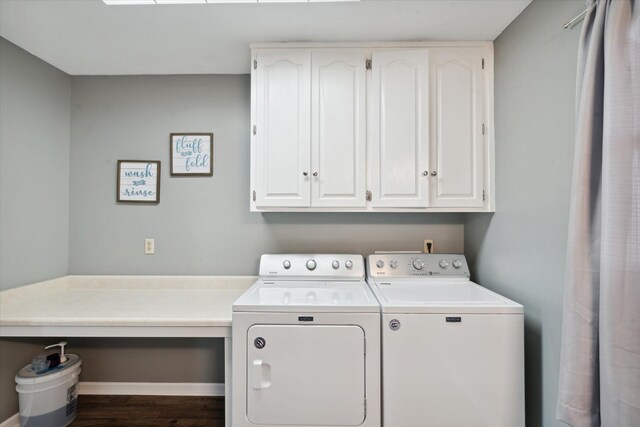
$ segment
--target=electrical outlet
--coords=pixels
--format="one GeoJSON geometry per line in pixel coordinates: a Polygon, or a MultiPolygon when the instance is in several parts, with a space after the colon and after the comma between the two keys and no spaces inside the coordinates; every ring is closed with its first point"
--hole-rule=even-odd
{"type": "Polygon", "coordinates": [[[145,239],[145,254],[153,255],[155,252],[155,246],[154,239],[145,239]]]}
{"type": "Polygon", "coordinates": [[[427,239],[425,239],[424,242],[424,247],[423,252],[427,254],[430,253],[434,253],[434,244],[433,240],[427,239]]]}

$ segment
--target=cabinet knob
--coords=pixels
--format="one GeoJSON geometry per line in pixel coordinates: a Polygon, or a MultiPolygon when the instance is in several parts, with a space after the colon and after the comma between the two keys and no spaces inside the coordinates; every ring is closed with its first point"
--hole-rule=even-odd
{"type": "Polygon", "coordinates": [[[432,171],[431,174],[432,176],[436,176],[437,175],[437,171],[432,171]]]}
{"type": "Polygon", "coordinates": [[[314,172],[313,175],[315,177],[319,176],[318,175],[318,172],[314,172]]]}
{"type": "Polygon", "coordinates": [[[422,175],[424,176],[428,176],[429,174],[430,173],[426,170],[424,171],[423,171],[422,175]]]}
{"type": "Polygon", "coordinates": [[[303,176],[308,176],[308,172],[306,171],[304,171],[303,174],[303,176]]]}

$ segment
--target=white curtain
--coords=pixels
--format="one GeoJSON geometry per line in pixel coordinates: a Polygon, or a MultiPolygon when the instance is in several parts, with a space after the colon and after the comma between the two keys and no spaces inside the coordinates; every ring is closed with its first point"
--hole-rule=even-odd
{"type": "Polygon", "coordinates": [[[601,0],[587,2],[588,11],[583,24],[578,60],[576,137],[565,286],[561,358],[557,415],[559,419],[575,427],[640,427],[640,2],[633,0],[601,0]]]}

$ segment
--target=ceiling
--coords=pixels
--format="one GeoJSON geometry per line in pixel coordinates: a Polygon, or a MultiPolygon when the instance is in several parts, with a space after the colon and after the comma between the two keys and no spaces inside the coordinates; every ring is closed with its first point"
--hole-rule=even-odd
{"type": "Polygon", "coordinates": [[[0,35],[70,75],[171,74],[233,74],[249,72],[249,42],[309,41],[335,41],[494,40],[532,0],[366,0],[343,3],[293,3],[124,6],[107,6],[100,0],[0,0],[0,35]]]}

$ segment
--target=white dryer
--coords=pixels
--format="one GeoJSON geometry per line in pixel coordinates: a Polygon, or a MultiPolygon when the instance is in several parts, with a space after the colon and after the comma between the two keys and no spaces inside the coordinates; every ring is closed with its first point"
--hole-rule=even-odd
{"type": "Polygon", "coordinates": [[[361,255],[262,255],[259,280],[233,304],[232,342],[233,356],[232,379],[232,423],[234,427],[328,426],[345,426],[379,427],[381,423],[380,405],[380,309],[376,299],[364,280],[364,261],[361,255]]]}
{"type": "Polygon", "coordinates": [[[524,375],[523,306],[471,282],[467,262],[463,255],[389,253],[369,255],[367,280],[380,303],[382,312],[382,373],[383,427],[524,427],[524,375]]]}

